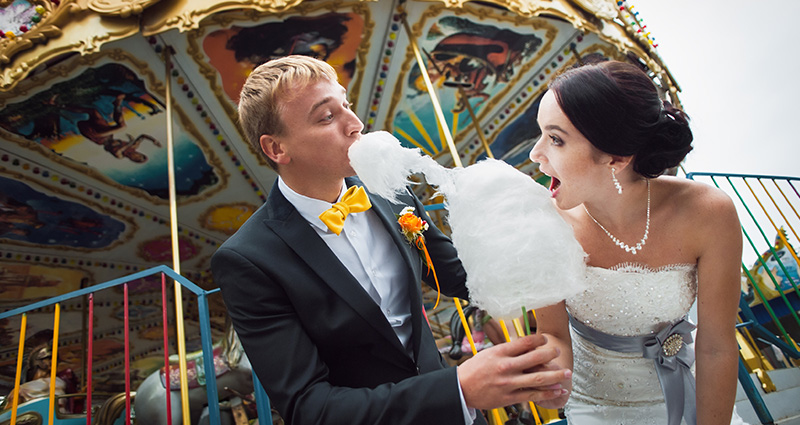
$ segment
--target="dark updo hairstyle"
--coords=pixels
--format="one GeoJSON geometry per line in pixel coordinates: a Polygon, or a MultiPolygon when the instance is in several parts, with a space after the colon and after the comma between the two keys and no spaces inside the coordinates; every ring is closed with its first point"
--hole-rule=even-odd
{"type": "Polygon", "coordinates": [[[568,70],[549,83],[549,89],[553,91],[562,110],[574,126],[598,149],[608,154],[623,156],[634,156],[633,169],[641,175],[651,178],[658,176],[668,169],[677,166],[692,149],[691,143],[693,139],[686,114],[666,101],[660,99],[656,86],[648,76],[635,65],[616,61],[605,61],[568,70]]]}

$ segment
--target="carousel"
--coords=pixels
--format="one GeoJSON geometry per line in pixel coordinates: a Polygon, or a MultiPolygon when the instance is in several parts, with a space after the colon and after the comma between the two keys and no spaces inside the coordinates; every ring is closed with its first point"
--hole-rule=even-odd
{"type": "MultiPolygon", "coordinates": [[[[45,399],[39,419],[91,423],[151,423],[135,401],[146,397],[173,400],[172,407],[162,407],[161,416],[198,424],[202,413],[190,406],[218,396],[221,408],[242,424],[255,417],[252,376],[226,320],[226,312],[208,268],[212,254],[264,201],[276,177],[260,153],[248,145],[237,123],[237,97],[244,81],[253,68],[269,59],[294,54],[313,56],[332,64],[367,132],[388,130],[406,147],[417,148],[446,167],[468,166],[486,157],[500,159],[545,185],[548,179],[527,156],[540,135],[535,118],[548,81],[563,70],[592,60],[617,59],[640,65],[673,104],[679,105],[679,86],[659,56],[656,42],[633,4],[622,0],[359,1],[335,0],[0,0],[0,307],[0,395],[5,396],[0,423],[36,423],[35,414],[23,418],[23,405],[45,399]],[[202,389],[213,377],[201,365],[216,364],[219,392],[202,389]],[[39,380],[42,388],[32,394],[22,390],[39,380]],[[165,362],[173,365],[164,378],[165,362]],[[170,381],[172,398],[164,392],[170,381]],[[53,397],[54,392],[75,397],[53,397]]],[[[435,335],[444,339],[450,336],[451,299],[434,309],[435,292],[424,300],[435,335]]],[[[421,184],[419,194],[438,221],[445,217],[431,189],[421,184]]],[[[219,410],[213,407],[210,419],[219,422],[219,410]]]]}

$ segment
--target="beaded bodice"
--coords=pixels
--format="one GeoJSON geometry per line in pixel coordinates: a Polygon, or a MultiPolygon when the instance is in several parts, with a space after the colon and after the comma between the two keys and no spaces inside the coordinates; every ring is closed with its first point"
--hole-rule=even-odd
{"type": "Polygon", "coordinates": [[[610,269],[595,267],[587,267],[587,276],[588,290],[567,300],[567,309],[573,317],[595,329],[614,335],[629,336],[655,333],[668,323],[675,321],[686,314],[693,303],[697,294],[696,269],[695,265],[670,265],[655,269],[637,264],[626,263],[610,269]]]}
{"type": "MultiPolygon", "coordinates": [[[[593,328],[612,335],[629,336],[656,333],[665,326],[683,317],[689,310],[697,294],[696,265],[671,265],[655,269],[636,264],[622,264],[610,269],[587,267],[588,290],[566,301],[567,310],[576,319],[593,328]]],[[[643,358],[639,353],[620,353],[598,347],[572,332],[574,365],[573,392],[567,407],[568,418],[572,409],[573,414],[588,409],[598,418],[603,417],[610,408],[621,407],[623,411],[614,410],[615,415],[639,414],[635,419],[616,416],[617,423],[661,423],[660,419],[646,420],[643,414],[650,407],[656,416],[666,412],[663,407],[664,399],[652,360],[643,358]]]]}

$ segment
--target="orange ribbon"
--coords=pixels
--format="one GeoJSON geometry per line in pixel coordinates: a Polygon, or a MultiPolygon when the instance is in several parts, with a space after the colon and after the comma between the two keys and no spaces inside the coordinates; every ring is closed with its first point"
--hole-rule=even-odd
{"type": "Polygon", "coordinates": [[[417,248],[424,252],[425,258],[428,268],[428,275],[432,271],[436,285],[437,293],[437,297],[434,309],[438,306],[440,299],[441,293],[437,275],[430,256],[424,241],[424,237],[418,236],[415,240],[415,244],[417,248]]]}

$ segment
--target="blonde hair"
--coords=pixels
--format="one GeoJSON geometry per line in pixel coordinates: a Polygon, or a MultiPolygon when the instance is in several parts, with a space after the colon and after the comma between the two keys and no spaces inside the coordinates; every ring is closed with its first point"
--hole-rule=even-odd
{"type": "MultiPolygon", "coordinates": [[[[284,104],[292,99],[292,92],[324,79],[334,82],[339,81],[334,69],[326,62],[302,55],[291,55],[266,62],[255,68],[246,80],[240,93],[238,108],[239,122],[248,140],[257,151],[262,151],[259,138],[263,135],[282,135],[285,129],[280,117],[281,110],[284,104]]],[[[270,167],[277,171],[277,165],[267,157],[267,161],[270,167]]]]}

